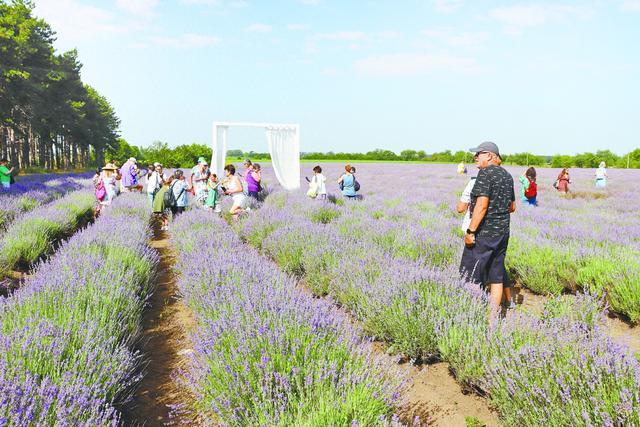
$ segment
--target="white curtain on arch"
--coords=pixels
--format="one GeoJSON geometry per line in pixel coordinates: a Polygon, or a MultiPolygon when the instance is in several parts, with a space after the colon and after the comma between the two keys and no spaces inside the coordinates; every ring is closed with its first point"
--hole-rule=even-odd
{"type": "Polygon", "coordinates": [[[219,177],[224,177],[223,171],[225,166],[227,149],[227,136],[228,126],[215,126],[213,131],[215,140],[210,167],[213,174],[214,172],[219,177]]]}
{"type": "Polygon", "coordinates": [[[271,157],[272,164],[276,177],[282,186],[288,190],[298,189],[300,186],[300,157],[299,136],[298,129],[294,127],[265,127],[268,142],[268,146],[271,157]]]}

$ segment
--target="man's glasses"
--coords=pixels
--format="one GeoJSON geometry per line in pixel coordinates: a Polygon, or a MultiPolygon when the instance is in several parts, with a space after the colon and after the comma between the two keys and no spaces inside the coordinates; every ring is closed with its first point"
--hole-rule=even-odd
{"type": "Polygon", "coordinates": [[[476,158],[480,156],[481,154],[490,153],[487,151],[483,151],[475,153],[474,158],[476,158]]]}

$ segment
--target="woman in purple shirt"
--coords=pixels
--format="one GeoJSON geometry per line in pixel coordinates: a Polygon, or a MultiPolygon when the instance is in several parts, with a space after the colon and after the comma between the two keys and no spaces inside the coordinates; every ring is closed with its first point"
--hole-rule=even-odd
{"type": "Polygon", "coordinates": [[[248,196],[258,200],[258,196],[260,189],[261,174],[261,170],[260,165],[256,163],[250,166],[247,170],[245,176],[245,180],[247,184],[247,192],[248,196]]]}

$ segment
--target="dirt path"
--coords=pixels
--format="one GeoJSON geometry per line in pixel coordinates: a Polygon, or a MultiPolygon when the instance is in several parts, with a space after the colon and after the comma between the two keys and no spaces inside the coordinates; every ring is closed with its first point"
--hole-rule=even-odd
{"type": "Polygon", "coordinates": [[[151,244],[160,254],[160,262],[156,287],[144,315],[141,350],[149,362],[144,370],[144,376],[132,400],[123,411],[123,424],[129,426],[162,426],[169,422],[173,425],[193,426],[198,424],[193,420],[170,419],[171,407],[188,402],[192,397],[175,382],[173,376],[176,370],[184,367],[187,361],[185,357],[192,349],[188,336],[189,331],[193,329],[195,324],[191,310],[184,304],[179,295],[172,267],[175,262],[167,232],[156,229],[151,244]]]}
{"type": "MultiPolygon", "coordinates": [[[[640,327],[634,327],[618,317],[608,316],[606,326],[610,335],[615,341],[629,346],[633,352],[640,353],[640,327]]],[[[544,308],[544,304],[548,301],[549,297],[536,294],[525,288],[520,284],[516,284],[514,287],[516,302],[530,312],[537,315],[541,314],[544,308]]]]}
{"type": "Polygon", "coordinates": [[[450,372],[448,363],[441,362],[433,364],[418,366],[413,366],[406,364],[400,366],[408,375],[411,382],[404,397],[405,401],[399,411],[402,420],[409,424],[416,416],[420,417],[422,425],[437,426],[467,426],[466,417],[472,418],[489,427],[500,425],[497,413],[489,408],[486,399],[473,393],[466,393],[450,372]]]}

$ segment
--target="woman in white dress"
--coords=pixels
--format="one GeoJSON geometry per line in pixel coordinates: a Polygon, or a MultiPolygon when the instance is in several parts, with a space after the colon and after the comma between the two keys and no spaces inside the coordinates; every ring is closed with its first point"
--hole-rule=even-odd
{"type": "Polygon", "coordinates": [[[245,211],[244,206],[246,201],[246,197],[243,192],[243,188],[239,178],[235,174],[235,166],[231,164],[225,166],[224,171],[225,175],[224,190],[224,194],[232,196],[233,203],[229,213],[235,216],[245,211]]]}

